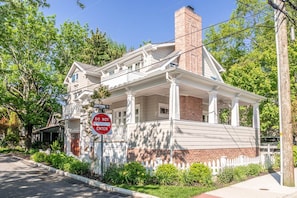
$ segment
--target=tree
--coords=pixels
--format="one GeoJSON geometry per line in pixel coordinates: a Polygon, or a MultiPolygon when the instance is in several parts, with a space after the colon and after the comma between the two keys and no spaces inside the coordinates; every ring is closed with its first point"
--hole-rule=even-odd
{"type": "Polygon", "coordinates": [[[95,33],[92,29],[91,32],[91,37],[86,39],[86,44],[79,59],[83,62],[89,64],[97,66],[102,66],[122,56],[126,51],[126,47],[122,45],[117,44],[107,37],[105,33],[100,32],[98,28],[97,28],[95,33]]]}
{"type": "Polygon", "coordinates": [[[60,82],[62,83],[70,67],[74,61],[83,61],[80,57],[80,55],[84,49],[86,44],[86,40],[88,39],[88,35],[89,29],[88,25],[81,26],[79,22],[73,22],[65,21],[60,27],[56,40],[57,42],[55,47],[53,56],[52,63],[59,72],[61,74],[60,77],[60,82]]]}
{"type": "Polygon", "coordinates": [[[12,4],[8,3],[2,7],[2,11],[5,10],[6,16],[6,20],[1,24],[2,32],[0,37],[1,41],[0,54],[1,73],[0,77],[1,83],[0,87],[1,101],[2,106],[16,113],[18,117],[22,122],[26,132],[27,148],[31,145],[32,130],[34,125],[41,125],[45,123],[50,112],[57,110],[58,106],[56,101],[62,85],[57,84],[57,74],[53,66],[49,64],[51,55],[55,42],[57,31],[55,27],[55,22],[53,17],[44,17],[38,10],[38,5],[29,3],[26,1],[15,1],[12,4]]]}
{"type": "MultiPolygon", "coordinates": [[[[238,1],[237,6],[231,16],[231,20],[210,29],[206,35],[205,43],[210,43],[206,46],[211,52],[215,56],[227,71],[222,75],[225,82],[248,91],[267,97],[267,100],[263,101],[260,106],[261,112],[260,116],[261,120],[261,128],[262,134],[269,135],[277,135],[278,131],[278,111],[277,74],[275,44],[274,25],[273,14],[273,10],[269,8],[266,1],[262,0],[250,0],[246,1],[238,1]]],[[[248,112],[251,107],[246,107],[245,115],[252,116],[248,112]]],[[[243,125],[248,124],[241,120],[243,125]]]]}

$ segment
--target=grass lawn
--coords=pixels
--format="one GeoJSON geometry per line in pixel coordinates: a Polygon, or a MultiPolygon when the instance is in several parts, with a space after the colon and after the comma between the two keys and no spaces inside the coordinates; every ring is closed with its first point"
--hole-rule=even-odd
{"type": "Polygon", "coordinates": [[[182,198],[189,198],[203,193],[209,191],[216,189],[216,187],[212,186],[208,187],[194,186],[164,186],[154,185],[134,186],[124,185],[118,185],[118,187],[119,187],[139,192],[156,196],[162,198],[177,198],[175,197],[182,198]]]}

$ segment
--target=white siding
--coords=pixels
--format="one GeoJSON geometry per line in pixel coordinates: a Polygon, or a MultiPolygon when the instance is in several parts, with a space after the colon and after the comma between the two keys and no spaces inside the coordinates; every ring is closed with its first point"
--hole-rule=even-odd
{"type": "Polygon", "coordinates": [[[184,149],[208,149],[231,148],[248,148],[256,146],[256,142],[255,129],[247,127],[233,127],[229,125],[203,123],[186,121],[175,121],[175,129],[174,137],[175,141],[174,145],[177,150],[177,148],[184,149]]]}
{"type": "Polygon", "coordinates": [[[188,121],[173,121],[172,126],[170,125],[170,121],[157,121],[155,122],[149,122],[138,124],[131,124],[127,126],[127,139],[129,148],[163,149],[169,149],[170,147],[171,134],[172,134],[171,128],[174,128],[173,142],[174,150],[206,149],[235,148],[247,148],[256,147],[255,134],[255,129],[247,127],[233,127],[228,125],[212,124],[188,121]]]}
{"type": "Polygon", "coordinates": [[[127,139],[129,148],[133,148],[154,149],[169,149],[170,147],[170,122],[168,121],[163,121],[161,122],[149,122],[138,124],[131,124],[127,126],[127,132],[128,130],[127,139]]]}

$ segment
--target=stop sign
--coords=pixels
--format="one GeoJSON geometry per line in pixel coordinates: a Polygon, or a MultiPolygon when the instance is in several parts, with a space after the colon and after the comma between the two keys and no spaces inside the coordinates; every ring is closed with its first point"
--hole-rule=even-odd
{"type": "Polygon", "coordinates": [[[97,113],[99,114],[95,114],[93,118],[91,123],[93,130],[99,134],[104,134],[108,133],[111,129],[111,121],[110,117],[106,114],[102,113],[97,113]]]}

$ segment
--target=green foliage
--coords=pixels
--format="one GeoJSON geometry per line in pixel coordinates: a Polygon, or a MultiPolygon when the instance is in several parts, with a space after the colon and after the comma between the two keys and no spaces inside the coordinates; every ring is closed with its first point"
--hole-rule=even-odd
{"type": "Polygon", "coordinates": [[[224,168],[217,176],[217,179],[219,183],[223,184],[227,184],[233,181],[234,177],[234,169],[232,168],[226,167],[228,168],[224,168]]]}
{"type": "Polygon", "coordinates": [[[138,162],[130,162],[123,165],[119,165],[113,164],[108,167],[104,174],[103,180],[108,183],[115,184],[122,184],[137,185],[144,184],[146,181],[148,176],[144,167],[138,162]]]}
{"type": "Polygon", "coordinates": [[[85,175],[89,173],[89,169],[90,167],[89,163],[78,161],[80,160],[74,159],[70,159],[72,160],[67,161],[69,162],[64,163],[63,168],[64,171],[75,174],[81,175],[85,175]]]}
{"type": "Polygon", "coordinates": [[[162,185],[169,185],[176,184],[178,180],[179,176],[179,172],[177,168],[172,164],[163,164],[159,166],[158,167],[155,172],[155,176],[156,176],[158,182],[162,185]]]}
{"type": "Polygon", "coordinates": [[[67,156],[63,153],[53,153],[49,155],[43,152],[37,152],[32,155],[31,154],[31,159],[35,161],[36,162],[42,162],[47,163],[55,168],[65,171],[75,174],[82,175],[88,174],[90,166],[89,163],[83,162],[73,157],[69,156],[67,156]]]}
{"type": "Polygon", "coordinates": [[[59,141],[60,140],[56,140],[50,145],[52,152],[54,152],[55,153],[61,151],[61,145],[59,141]]]}
{"type": "Polygon", "coordinates": [[[48,160],[51,165],[56,168],[59,169],[63,170],[64,168],[64,164],[65,164],[74,160],[76,158],[69,156],[68,156],[63,153],[52,153],[51,155],[50,153],[48,160]]]}
{"type": "Polygon", "coordinates": [[[262,169],[262,166],[259,164],[251,164],[247,165],[247,176],[257,176],[261,173],[262,169]]]}
{"type": "Polygon", "coordinates": [[[193,163],[190,167],[189,169],[188,180],[190,184],[197,184],[204,185],[208,185],[212,184],[212,175],[211,171],[209,167],[201,163],[193,163]]]}
{"type": "Polygon", "coordinates": [[[247,166],[238,166],[234,168],[234,180],[237,181],[242,181],[246,179],[247,178],[247,174],[248,170],[247,171],[247,166]]]}
{"type": "Polygon", "coordinates": [[[123,170],[123,172],[121,172],[121,176],[126,184],[144,184],[146,179],[146,170],[143,166],[143,165],[138,162],[130,162],[126,164],[125,163],[123,170]]]}
{"type": "Polygon", "coordinates": [[[39,162],[47,162],[49,157],[46,153],[42,152],[37,152],[35,153],[30,157],[33,161],[41,163],[39,162]]]}
{"type": "Polygon", "coordinates": [[[2,144],[4,146],[14,147],[18,145],[20,140],[20,138],[18,134],[16,133],[11,132],[7,134],[2,141],[1,145],[2,144]]]}
{"type": "Polygon", "coordinates": [[[110,184],[121,184],[122,182],[121,173],[123,172],[124,168],[124,166],[123,165],[111,164],[106,170],[104,173],[103,181],[110,184]]]}

